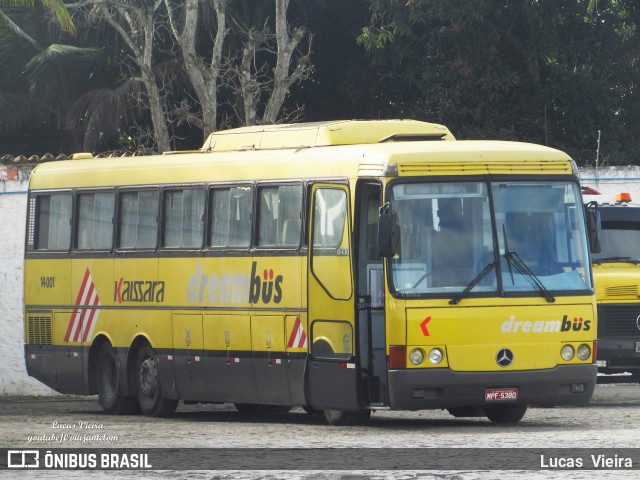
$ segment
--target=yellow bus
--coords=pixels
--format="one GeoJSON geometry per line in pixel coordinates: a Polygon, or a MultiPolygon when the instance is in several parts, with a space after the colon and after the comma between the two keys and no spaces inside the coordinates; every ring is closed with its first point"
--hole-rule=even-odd
{"type": "Polygon", "coordinates": [[[529,405],[570,405],[587,403],[595,388],[596,310],[585,216],[574,162],[564,153],[544,146],[513,142],[456,140],[445,126],[410,120],[344,121],[251,127],[212,133],[198,152],[174,152],[160,156],[108,159],[87,158],[40,164],[30,176],[24,276],[25,357],[28,374],[61,393],[96,394],[105,413],[124,414],[140,410],[148,416],[170,416],[180,401],[234,403],[240,411],[285,411],[295,406],[324,414],[331,425],[365,422],[374,410],[446,409],[455,416],[485,416],[497,423],[519,422],[529,405]]]}

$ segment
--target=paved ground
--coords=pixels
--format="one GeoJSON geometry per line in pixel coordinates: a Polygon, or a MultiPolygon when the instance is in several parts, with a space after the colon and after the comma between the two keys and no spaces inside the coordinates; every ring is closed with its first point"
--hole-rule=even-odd
{"type": "MultiPolygon", "coordinates": [[[[96,398],[61,397],[45,398],[0,398],[0,448],[106,448],[222,448],[381,448],[385,447],[444,448],[458,454],[457,448],[500,448],[507,456],[516,448],[552,448],[621,449],[640,446],[640,385],[635,384],[597,385],[593,400],[588,406],[573,408],[532,408],[518,425],[508,427],[494,425],[483,418],[457,419],[441,411],[403,412],[374,412],[370,426],[331,428],[320,418],[309,415],[298,409],[286,414],[254,415],[239,414],[231,405],[204,405],[180,406],[175,417],[168,419],[154,419],[138,416],[109,416],[102,414],[96,398]],[[59,441],[59,434],[68,432],[69,436],[59,441]]],[[[413,471],[349,472],[298,471],[292,472],[194,471],[144,472],[145,478],[180,478],[191,479],[236,478],[247,479],[260,478],[349,479],[382,478],[423,479],[446,478],[464,480],[480,478],[640,478],[640,471],[488,471],[420,472],[413,471]]],[[[49,472],[39,471],[22,478],[86,478],[82,472],[49,472]]],[[[139,478],[142,472],[92,472],[91,478],[139,478]]],[[[14,472],[0,470],[0,478],[17,478],[14,472]]]]}

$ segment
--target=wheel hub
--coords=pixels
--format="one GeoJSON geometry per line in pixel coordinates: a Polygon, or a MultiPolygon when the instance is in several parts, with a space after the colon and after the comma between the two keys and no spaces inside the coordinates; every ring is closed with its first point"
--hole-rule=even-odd
{"type": "Polygon", "coordinates": [[[152,358],[147,358],[140,364],[139,371],[139,388],[142,393],[148,396],[153,396],[157,389],[157,368],[156,364],[152,358]]]}

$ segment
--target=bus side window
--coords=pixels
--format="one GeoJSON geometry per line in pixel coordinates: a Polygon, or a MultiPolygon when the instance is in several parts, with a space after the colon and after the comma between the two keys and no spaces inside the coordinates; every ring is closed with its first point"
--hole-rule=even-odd
{"type": "Polygon", "coordinates": [[[60,251],[68,251],[70,245],[71,235],[72,198],[70,192],[46,195],[37,195],[35,198],[35,209],[32,209],[32,217],[31,221],[35,228],[35,231],[32,238],[32,249],[37,250],[60,251]]]}
{"type": "Polygon", "coordinates": [[[157,242],[158,196],[156,189],[150,190],[130,191],[124,191],[120,193],[119,200],[119,211],[118,224],[119,238],[118,247],[124,249],[155,249],[157,242]]]}
{"type": "Polygon", "coordinates": [[[286,247],[296,247],[300,246],[301,232],[302,206],[302,187],[298,184],[293,185],[263,186],[258,188],[258,202],[257,209],[258,219],[257,246],[286,247]]]}
{"type": "Polygon", "coordinates": [[[111,250],[113,242],[113,220],[115,200],[115,196],[114,192],[95,193],[96,192],[88,192],[86,193],[79,193],[77,197],[77,227],[75,243],[76,248],[82,250],[111,250]]]}
{"type": "Polygon", "coordinates": [[[164,225],[163,223],[162,247],[169,248],[199,249],[202,245],[204,202],[203,189],[189,188],[191,189],[168,189],[164,191],[163,210],[164,225]]]}
{"type": "Polygon", "coordinates": [[[253,203],[253,191],[249,185],[241,185],[232,187],[216,188],[211,190],[210,204],[209,247],[249,248],[251,244],[251,218],[253,203]]]}

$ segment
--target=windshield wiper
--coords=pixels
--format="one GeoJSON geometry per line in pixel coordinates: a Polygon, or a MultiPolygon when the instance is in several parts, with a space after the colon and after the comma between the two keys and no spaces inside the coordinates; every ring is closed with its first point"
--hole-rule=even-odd
{"type": "Polygon", "coordinates": [[[640,259],[633,259],[627,256],[614,256],[610,257],[606,257],[595,259],[591,262],[595,264],[600,264],[610,262],[618,262],[625,263],[640,264],[640,259]]]}
{"type": "Polygon", "coordinates": [[[515,251],[509,251],[508,247],[506,231],[505,225],[503,223],[503,235],[505,248],[505,252],[503,255],[507,261],[512,280],[514,282],[513,274],[511,270],[511,264],[523,275],[529,280],[530,284],[538,289],[549,303],[555,302],[555,298],[547,289],[536,275],[517,254],[515,251]]]}
{"type": "Polygon", "coordinates": [[[484,267],[484,268],[461,292],[448,301],[450,305],[455,305],[459,303],[469,292],[493,270],[497,268],[498,261],[493,261],[484,267]]]}

